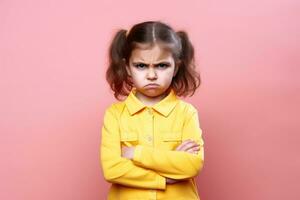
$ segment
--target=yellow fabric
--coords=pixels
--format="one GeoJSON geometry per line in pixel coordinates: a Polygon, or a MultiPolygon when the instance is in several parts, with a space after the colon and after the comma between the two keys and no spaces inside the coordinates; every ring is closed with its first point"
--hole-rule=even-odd
{"type": "Polygon", "coordinates": [[[198,111],[193,105],[180,99],[176,96],[175,92],[172,88],[168,95],[159,102],[152,106],[145,106],[135,95],[137,89],[133,88],[129,95],[124,101],[112,103],[105,111],[102,129],[100,155],[101,166],[105,179],[112,184],[108,193],[108,200],[152,200],[156,199],[175,200],[193,200],[200,199],[197,191],[197,187],[194,177],[197,176],[203,167],[204,159],[204,143],[198,117],[198,111]],[[188,138],[194,140],[201,145],[201,150],[196,154],[175,150],[178,145],[188,138]],[[130,146],[135,147],[133,159],[128,159],[121,156],[121,146],[130,146]],[[166,184],[166,177],[174,179],[182,179],[181,181],[173,184],[166,184]]]}

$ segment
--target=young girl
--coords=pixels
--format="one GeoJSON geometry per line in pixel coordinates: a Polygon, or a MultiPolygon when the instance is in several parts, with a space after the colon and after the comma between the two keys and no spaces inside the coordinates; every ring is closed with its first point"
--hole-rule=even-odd
{"type": "Polygon", "coordinates": [[[179,200],[199,200],[196,183],[194,179],[203,168],[204,156],[202,133],[199,123],[197,109],[191,104],[180,99],[179,96],[193,95],[200,84],[200,75],[195,71],[194,58],[194,50],[186,32],[182,31],[175,32],[170,26],[159,21],[147,21],[133,26],[130,31],[119,30],[113,38],[109,52],[109,67],[105,77],[119,102],[112,103],[105,111],[102,129],[101,144],[101,164],[105,180],[112,183],[108,195],[108,200],[152,200],[156,199],[179,200]],[[125,96],[125,99],[120,99],[120,96],[125,96]]]}

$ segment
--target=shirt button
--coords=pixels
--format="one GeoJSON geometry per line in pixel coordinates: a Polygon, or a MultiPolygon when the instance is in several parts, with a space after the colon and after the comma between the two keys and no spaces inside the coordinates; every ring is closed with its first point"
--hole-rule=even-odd
{"type": "Polygon", "coordinates": [[[148,135],[147,137],[147,141],[151,142],[152,140],[152,136],[148,135]]]}
{"type": "Polygon", "coordinates": [[[151,108],[148,108],[148,112],[151,116],[153,113],[153,112],[151,108]]]}

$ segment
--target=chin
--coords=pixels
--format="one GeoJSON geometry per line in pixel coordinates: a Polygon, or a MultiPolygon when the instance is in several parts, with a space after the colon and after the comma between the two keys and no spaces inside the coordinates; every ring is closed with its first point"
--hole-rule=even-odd
{"type": "Polygon", "coordinates": [[[163,90],[159,89],[147,89],[143,91],[143,94],[150,97],[155,97],[159,96],[163,94],[163,90]]]}

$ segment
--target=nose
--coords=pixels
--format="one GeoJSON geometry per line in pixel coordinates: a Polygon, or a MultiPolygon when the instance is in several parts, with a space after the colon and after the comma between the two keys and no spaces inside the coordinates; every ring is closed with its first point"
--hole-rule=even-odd
{"type": "Polygon", "coordinates": [[[153,67],[149,67],[149,69],[147,73],[147,78],[151,80],[156,79],[157,79],[157,75],[155,69],[153,67]]]}

